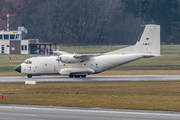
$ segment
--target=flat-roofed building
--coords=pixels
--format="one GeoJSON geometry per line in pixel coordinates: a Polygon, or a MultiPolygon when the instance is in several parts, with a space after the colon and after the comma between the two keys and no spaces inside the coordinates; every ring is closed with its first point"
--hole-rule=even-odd
{"type": "Polygon", "coordinates": [[[34,49],[31,44],[35,44],[40,42],[39,41],[38,39],[23,39],[26,37],[27,33],[27,29],[23,27],[18,27],[18,30],[3,31],[5,30],[0,31],[0,53],[3,54],[32,54],[33,49],[34,49]]]}

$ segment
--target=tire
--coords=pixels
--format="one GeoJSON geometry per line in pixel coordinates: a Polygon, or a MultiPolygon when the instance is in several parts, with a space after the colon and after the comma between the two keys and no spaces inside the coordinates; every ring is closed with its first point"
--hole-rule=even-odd
{"type": "Polygon", "coordinates": [[[32,75],[30,74],[27,75],[28,78],[32,78],[32,75]]]}
{"type": "Polygon", "coordinates": [[[73,75],[69,75],[69,78],[73,78],[73,75]]]}
{"type": "Polygon", "coordinates": [[[87,76],[85,75],[80,76],[83,78],[84,78],[87,76]]]}
{"type": "Polygon", "coordinates": [[[79,75],[75,75],[75,78],[79,78],[81,76],[79,75]]]}

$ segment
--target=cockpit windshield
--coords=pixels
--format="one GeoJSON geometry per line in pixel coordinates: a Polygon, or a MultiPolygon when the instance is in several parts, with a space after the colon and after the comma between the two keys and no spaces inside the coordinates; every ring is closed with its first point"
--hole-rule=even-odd
{"type": "Polygon", "coordinates": [[[25,60],[24,63],[27,64],[32,64],[31,60],[25,60]]]}

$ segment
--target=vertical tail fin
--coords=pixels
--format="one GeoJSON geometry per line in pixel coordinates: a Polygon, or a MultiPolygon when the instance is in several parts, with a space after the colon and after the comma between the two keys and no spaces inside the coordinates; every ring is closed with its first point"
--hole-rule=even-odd
{"type": "Polygon", "coordinates": [[[151,55],[152,54],[156,56],[159,56],[160,54],[160,26],[158,25],[146,25],[143,33],[139,41],[138,40],[135,46],[135,49],[136,53],[142,53],[146,55],[146,54],[149,55],[149,54],[151,55]]]}
{"type": "Polygon", "coordinates": [[[151,25],[145,25],[145,28],[139,40],[135,45],[125,48],[113,51],[106,53],[105,53],[106,55],[115,54],[136,54],[138,53],[143,54],[143,55],[148,57],[149,56],[160,56],[160,26],[158,25],[153,25],[149,24],[151,25]]]}

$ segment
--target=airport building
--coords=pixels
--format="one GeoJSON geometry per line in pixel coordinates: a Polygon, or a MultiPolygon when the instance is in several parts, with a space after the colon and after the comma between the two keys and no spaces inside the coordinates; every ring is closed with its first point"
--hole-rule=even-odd
{"type": "MultiPolygon", "coordinates": [[[[7,14],[2,16],[7,16],[7,31],[2,30],[1,32],[0,30],[0,54],[50,54],[51,50],[51,47],[52,43],[39,43],[39,40],[37,39],[24,39],[27,35],[27,29],[23,27],[18,27],[18,30],[9,30],[9,17],[12,16],[18,16],[15,14],[7,14]],[[50,47],[47,47],[48,46],[50,47]]],[[[55,46],[56,49],[56,43],[53,43],[55,46]]]]}
{"type": "Polygon", "coordinates": [[[18,27],[18,30],[3,31],[5,30],[0,31],[0,53],[3,54],[30,54],[34,53],[35,49],[33,44],[35,44],[39,43],[39,40],[37,39],[29,39],[25,40],[24,38],[26,37],[27,33],[27,29],[23,27],[18,27]]]}

